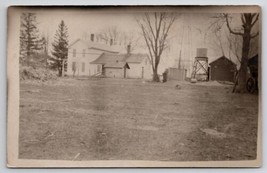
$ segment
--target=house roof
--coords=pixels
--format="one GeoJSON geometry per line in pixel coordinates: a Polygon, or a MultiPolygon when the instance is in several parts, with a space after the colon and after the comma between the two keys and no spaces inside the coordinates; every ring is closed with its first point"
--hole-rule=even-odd
{"type": "Polygon", "coordinates": [[[208,64],[211,65],[216,62],[222,59],[224,59],[228,61],[234,65],[237,65],[229,59],[224,56],[222,56],[213,61],[208,64]]]}
{"type": "Polygon", "coordinates": [[[145,54],[130,54],[129,56],[125,55],[127,56],[125,60],[126,62],[131,63],[140,63],[148,56],[145,54]]]}
{"type": "Polygon", "coordinates": [[[104,66],[104,68],[122,68],[126,67],[126,68],[130,69],[130,68],[128,64],[129,63],[123,62],[109,62],[111,63],[106,63],[104,66]]]}
{"type": "Polygon", "coordinates": [[[78,42],[80,42],[86,45],[88,49],[92,49],[101,50],[113,53],[117,53],[121,51],[121,47],[120,47],[116,45],[111,46],[107,44],[96,42],[95,42],[88,40],[78,39],[76,40],[72,43],[69,45],[69,49],[70,48],[78,42]]]}
{"type": "Polygon", "coordinates": [[[103,53],[103,54],[99,56],[96,60],[93,61],[89,64],[104,64],[108,63],[121,62],[124,60],[125,56],[122,54],[117,54],[103,53]]]}
{"type": "Polygon", "coordinates": [[[102,64],[118,62],[135,63],[140,63],[145,59],[147,55],[145,54],[115,54],[107,53],[103,53],[100,57],[90,63],[93,64],[102,64]]]}

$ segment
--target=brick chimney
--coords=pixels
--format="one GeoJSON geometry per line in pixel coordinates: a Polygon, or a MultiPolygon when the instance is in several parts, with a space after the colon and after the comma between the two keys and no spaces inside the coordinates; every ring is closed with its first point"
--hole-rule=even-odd
{"type": "Polygon", "coordinates": [[[94,34],[91,34],[91,41],[94,42],[94,34]]]}

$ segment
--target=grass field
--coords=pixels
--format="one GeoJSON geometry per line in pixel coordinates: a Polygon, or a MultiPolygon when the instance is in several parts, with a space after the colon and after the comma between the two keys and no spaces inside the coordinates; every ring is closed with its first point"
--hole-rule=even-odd
{"type": "Polygon", "coordinates": [[[22,81],[20,85],[20,123],[19,146],[19,158],[32,159],[88,160],[162,160],[170,161],[215,160],[250,160],[256,158],[258,107],[258,96],[249,94],[232,94],[230,85],[196,84],[184,82],[150,83],[139,80],[107,79],[94,79],[80,80],[67,78],[51,82],[39,83],[22,81]],[[179,88],[175,87],[179,83],[179,88]]]}

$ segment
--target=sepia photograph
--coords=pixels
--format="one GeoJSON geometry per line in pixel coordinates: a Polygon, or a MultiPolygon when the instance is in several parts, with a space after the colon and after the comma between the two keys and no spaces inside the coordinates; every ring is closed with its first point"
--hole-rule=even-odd
{"type": "Polygon", "coordinates": [[[8,86],[8,120],[7,167],[13,167],[257,167],[261,166],[261,8],[257,6],[243,6],[238,6],[12,6],[8,8],[7,72],[8,86]]]}

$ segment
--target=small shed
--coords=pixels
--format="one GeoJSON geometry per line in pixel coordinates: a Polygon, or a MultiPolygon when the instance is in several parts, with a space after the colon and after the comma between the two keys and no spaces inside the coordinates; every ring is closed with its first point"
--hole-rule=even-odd
{"type": "Polygon", "coordinates": [[[114,63],[109,63],[105,64],[103,68],[104,68],[104,74],[106,77],[115,78],[126,78],[126,69],[130,69],[129,65],[127,64],[129,63],[123,62],[116,62],[114,63]]]}
{"type": "Polygon", "coordinates": [[[230,60],[224,56],[221,57],[210,63],[209,62],[210,67],[209,72],[209,79],[212,80],[223,81],[227,81],[234,82],[235,72],[236,74],[237,68],[237,67],[235,63],[234,63],[230,60]]]}
{"type": "Polygon", "coordinates": [[[185,69],[173,68],[169,68],[168,77],[168,79],[172,80],[176,80],[181,81],[185,80],[186,76],[186,74],[187,70],[185,69]]]}

